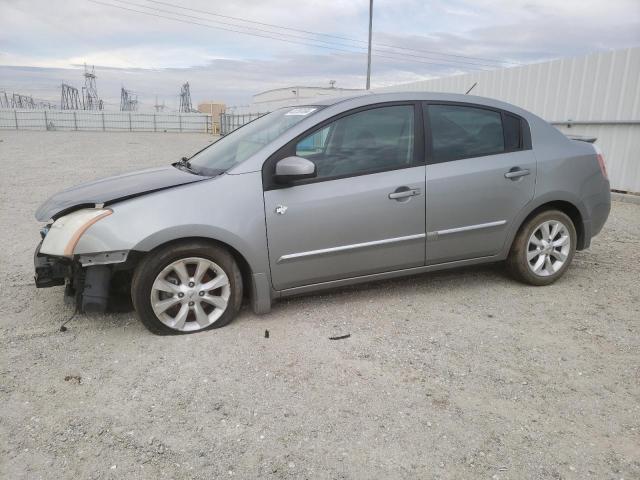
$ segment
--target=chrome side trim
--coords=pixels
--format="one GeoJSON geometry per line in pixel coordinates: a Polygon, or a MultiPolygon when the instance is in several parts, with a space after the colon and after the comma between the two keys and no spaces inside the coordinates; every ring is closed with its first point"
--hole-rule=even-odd
{"type": "Polygon", "coordinates": [[[355,244],[346,245],[315,250],[284,255],[279,258],[276,263],[281,263],[298,259],[335,253],[354,250],[358,249],[367,248],[389,244],[414,240],[425,238],[426,234],[422,233],[407,236],[391,238],[355,244]]]}
{"type": "Polygon", "coordinates": [[[480,224],[471,225],[449,229],[441,230],[427,233],[427,238],[430,240],[436,240],[439,236],[457,233],[469,231],[494,227],[504,225],[508,222],[505,220],[496,221],[480,224]]]}
{"type": "Polygon", "coordinates": [[[448,262],[426,266],[404,269],[336,280],[288,288],[280,291],[274,291],[274,296],[280,298],[320,291],[326,289],[339,287],[380,280],[403,277],[435,271],[448,269],[453,267],[473,265],[487,263],[504,260],[504,255],[498,254],[498,255],[448,262]]]}

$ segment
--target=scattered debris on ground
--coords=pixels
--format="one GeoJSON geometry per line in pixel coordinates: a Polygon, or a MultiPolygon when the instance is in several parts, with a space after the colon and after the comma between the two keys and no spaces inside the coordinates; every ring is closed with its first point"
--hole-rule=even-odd
{"type": "Polygon", "coordinates": [[[344,334],[346,335],[334,336],[328,338],[331,340],[340,340],[349,338],[352,335],[348,334],[344,334]]]}

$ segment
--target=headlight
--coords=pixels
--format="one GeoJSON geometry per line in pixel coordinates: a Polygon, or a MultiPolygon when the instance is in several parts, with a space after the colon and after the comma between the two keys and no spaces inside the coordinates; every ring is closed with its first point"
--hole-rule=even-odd
{"type": "Polygon", "coordinates": [[[39,252],[46,254],[61,256],[71,256],[80,238],[89,227],[101,219],[111,214],[113,210],[107,209],[80,209],[57,219],[51,226],[44,239],[39,252]]]}

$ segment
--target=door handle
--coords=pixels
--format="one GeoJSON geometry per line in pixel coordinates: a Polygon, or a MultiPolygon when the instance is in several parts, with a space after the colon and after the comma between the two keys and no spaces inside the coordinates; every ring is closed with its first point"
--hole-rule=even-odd
{"type": "Polygon", "coordinates": [[[522,169],[519,167],[514,167],[504,174],[504,177],[508,179],[516,179],[520,177],[525,176],[530,174],[530,170],[528,169],[522,169]]]}
{"type": "Polygon", "coordinates": [[[419,188],[400,187],[395,191],[389,194],[387,198],[397,200],[419,195],[422,193],[419,188]]]}

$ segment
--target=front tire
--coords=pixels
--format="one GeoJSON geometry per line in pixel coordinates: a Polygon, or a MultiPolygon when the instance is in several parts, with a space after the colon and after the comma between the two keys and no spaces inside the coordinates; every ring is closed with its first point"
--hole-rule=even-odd
{"type": "Polygon", "coordinates": [[[554,282],[564,274],[571,262],[576,251],[577,236],[575,227],[571,219],[561,211],[555,210],[548,210],[537,214],[523,224],[514,241],[507,262],[507,267],[512,276],[521,282],[537,286],[549,285],[554,282]]]}
{"type": "Polygon", "coordinates": [[[219,328],[230,323],[239,311],[242,300],[242,277],[236,261],[228,251],[216,245],[198,241],[191,241],[182,243],[169,245],[147,255],[136,268],[132,281],[131,294],[134,307],[140,319],[147,329],[157,335],[193,333],[213,328],[219,328]]]}

